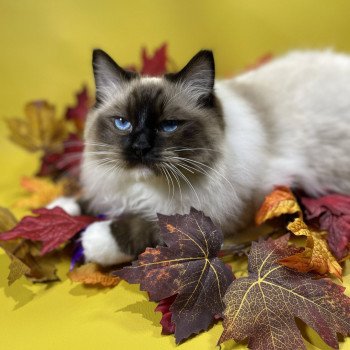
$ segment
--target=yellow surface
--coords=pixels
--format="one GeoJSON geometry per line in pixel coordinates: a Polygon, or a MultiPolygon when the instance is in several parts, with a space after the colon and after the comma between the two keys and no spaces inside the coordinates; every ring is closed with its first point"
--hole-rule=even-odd
{"type": "MultiPolygon", "coordinates": [[[[138,63],[140,46],[145,45],[152,50],[166,40],[175,66],[180,67],[200,48],[214,48],[219,76],[236,72],[259,57],[269,52],[277,54],[296,48],[315,48],[330,47],[350,52],[350,2],[346,0],[220,0],[216,1],[164,0],[135,1],[49,0],[0,0],[0,81],[1,87],[0,110],[0,205],[9,207],[20,194],[19,182],[20,176],[33,174],[37,165],[37,157],[26,153],[8,142],[2,118],[21,115],[24,103],[33,99],[45,98],[57,105],[58,113],[62,113],[64,106],[74,101],[73,93],[84,81],[92,88],[92,77],[90,65],[92,47],[102,47],[123,64],[138,63]]],[[[0,350],[55,349],[171,349],[175,347],[172,336],[160,336],[159,315],[153,312],[155,305],[146,301],[146,295],[138,291],[138,287],[122,283],[113,290],[99,290],[86,288],[73,284],[66,279],[67,262],[61,262],[60,272],[63,282],[50,285],[33,285],[22,279],[10,287],[6,286],[8,258],[0,252],[0,323],[1,329],[0,350]]],[[[222,329],[220,324],[209,331],[182,344],[179,349],[214,349],[222,329]]],[[[328,349],[311,329],[304,332],[309,349],[328,349]]],[[[346,285],[350,287],[350,272],[348,267],[345,279],[346,285]]],[[[350,340],[340,345],[340,349],[350,349],[350,340]]],[[[231,343],[223,348],[244,349],[231,343]]],[[[17,216],[23,214],[16,209],[17,216]]]]}

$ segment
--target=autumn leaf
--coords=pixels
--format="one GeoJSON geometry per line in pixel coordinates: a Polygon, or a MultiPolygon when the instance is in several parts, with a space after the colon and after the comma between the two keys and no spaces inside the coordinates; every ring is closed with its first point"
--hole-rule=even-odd
{"type": "Polygon", "coordinates": [[[303,251],[281,261],[284,265],[302,272],[314,271],[322,275],[329,272],[341,279],[342,275],[342,269],[330,251],[325,237],[315,230],[309,228],[303,221],[303,214],[297,201],[290,189],[286,187],[277,187],[274,191],[266,197],[256,216],[256,223],[260,224],[268,220],[287,214],[296,214],[298,217],[293,220],[287,227],[292,233],[298,236],[306,236],[306,243],[303,251]]]}
{"type": "Polygon", "coordinates": [[[301,210],[293,194],[289,188],[282,186],[278,186],[270,194],[266,196],[264,201],[262,205],[258,211],[255,218],[256,223],[259,225],[271,219],[287,214],[301,214],[301,210]]]}
{"type": "Polygon", "coordinates": [[[300,273],[287,268],[279,264],[280,260],[294,254],[297,250],[293,247],[288,246],[288,236],[284,236],[279,239],[253,243],[249,258],[249,277],[240,278],[233,281],[225,294],[224,301],[226,306],[223,324],[224,329],[218,344],[230,339],[240,342],[248,338],[248,347],[255,350],[296,349],[306,349],[295,321],[296,316],[315,330],[328,345],[334,348],[338,348],[337,332],[344,335],[350,334],[350,299],[344,295],[345,288],[333,283],[328,279],[316,279],[313,273],[300,273]]]}
{"type": "Polygon", "coordinates": [[[17,221],[13,214],[6,208],[0,207],[0,233],[3,232],[7,231],[13,228],[17,223],[17,221]]]}
{"type": "Polygon", "coordinates": [[[163,44],[161,47],[156,50],[155,51],[153,55],[148,55],[146,48],[142,48],[142,63],[141,74],[144,75],[154,76],[158,76],[162,75],[166,73],[167,53],[167,44],[163,44]]]}
{"type": "Polygon", "coordinates": [[[156,312],[160,312],[162,313],[162,317],[160,323],[162,326],[162,334],[165,335],[174,334],[175,332],[175,324],[171,321],[172,315],[172,311],[171,313],[170,308],[177,296],[176,294],[174,295],[169,297],[161,300],[160,301],[155,309],[156,312]]]}
{"type": "Polygon", "coordinates": [[[348,196],[337,194],[333,194],[317,198],[312,198],[302,197],[301,200],[305,208],[306,219],[317,224],[321,230],[325,230],[329,233],[327,238],[330,248],[333,254],[340,260],[344,258],[350,254],[350,196],[348,196]]]}
{"type": "Polygon", "coordinates": [[[8,277],[8,283],[9,287],[11,285],[17,280],[24,275],[30,273],[30,268],[24,263],[14,255],[10,253],[8,253],[9,257],[10,257],[11,261],[9,268],[10,271],[8,277]]]}
{"type": "Polygon", "coordinates": [[[286,227],[293,233],[298,236],[302,235],[307,237],[305,248],[303,251],[292,256],[282,259],[280,263],[301,272],[316,271],[322,275],[329,273],[333,274],[340,279],[342,278],[342,269],[341,267],[329,250],[327,242],[320,232],[311,229],[299,218],[297,218],[286,227]]]}
{"type": "Polygon", "coordinates": [[[178,215],[170,216],[158,215],[161,233],[165,246],[159,246],[155,248],[147,248],[132,265],[116,272],[117,275],[125,279],[130,283],[140,283],[140,289],[148,291],[151,300],[158,301],[178,294],[170,309],[172,316],[171,321],[175,323],[175,335],[177,343],[187,338],[192,334],[208,329],[217,315],[221,315],[223,308],[222,298],[228,286],[234,277],[230,270],[217,256],[223,240],[222,232],[214,226],[211,220],[202,213],[192,208],[189,215],[178,215]]]}
{"type": "Polygon", "coordinates": [[[87,216],[71,216],[58,206],[52,209],[48,209],[44,208],[33,210],[33,213],[39,215],[35,217],[31,216],[24,217],[11,231],[0,234],[0,240],[10,240],[18,238],[25,238],[34,241],[39,241],[43,242],[42,252],[40,253],[45,254],[51,251],[67,241],[95,220],[97,220],[93,217],[87,216]]]}
{"type": "Polygon", "coordinates": [[[87,87],[85,86],[84,86],[81,91],[79,91],[76,95],[76,105],[72,107],[68,107],[66,111],[66,119],[68,120],[72,120],[74,123],[77,130],[80,134],[84,131],[85,122],[91,103],[88,93],[87,87]]]}
{"type": "Polygon", "coordinates": [[[23,177],[21,181],[21,186],[29,192],[30,194],[27,198],[22,198],[16,202],[16,206],[23,208],[35,209],[46,206],[48,204],[58,197],[64,195],[67,184],[68,181],[64,179],[56,182],[55,183],[51,180],[47,178],[29,177],[23,177]]]}
{"type": "Polygon", "coordinates": [[[89,285],[100,285],[104,287],[114,287],[120,282],[120,278],[117,277],[102,271],[98,265],[94,263],[88,263],[75,268],[68,273],[68,277],[74,282],[78,282],[89,285]]]}
{"type": "Polygon", "coordinates": [[[10,131],[10,139],[27,150],[33,152],[41,150],[42,151],[55,151],[59,150],[63,141],[66,137],[67,133],[66,125],[64,119],[55,119],[55,111],[54,107],[45,101],[37,101],[29,103],[25,106],[25,119],[13,118],[7,119],[7,124],[10,131]]]}
{"type": "Polygon", "coordinates": [[[39,176],[44,176],[59,177],[62,175],[69,175],[77,178],[79,174],[82,157],[84,146],[82,139],[78,135],[74,134],[69,134],[68,138],[64,141],[62,145],[63,149],[60,153],[52,153],[48,152],[42,157],[41,162],[41,166],[37,174],[39,176]]]}

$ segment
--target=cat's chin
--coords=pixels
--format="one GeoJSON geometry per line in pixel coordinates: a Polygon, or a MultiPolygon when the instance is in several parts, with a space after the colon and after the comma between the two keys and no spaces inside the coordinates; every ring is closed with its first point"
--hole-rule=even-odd
{"type": "Polygon", "coordinates": [[[149,179],[154,177],[157,175],[154,170],[153,171],[150,167],[143,165],[139,165],[141,166],[138,166],[128,170],[128,174],[137,181],[140,181],[149,179]]]}

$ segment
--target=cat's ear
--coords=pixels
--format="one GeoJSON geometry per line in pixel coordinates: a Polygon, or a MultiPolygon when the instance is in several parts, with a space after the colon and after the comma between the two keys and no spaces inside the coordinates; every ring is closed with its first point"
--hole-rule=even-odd
{"type": "Polygon", "coordinates": [[[136,77],[137,77],[137,73],[127,71],[122,68],[106,53],[102,50],[96,48],[93,52],[93,56],[92,61],[93,65],[93,69],[96,87],[96,102],[99,103],[103,101],[107,101],[117,93],[123,90],[125,83],[136,77]]]}
{"type": "Polygon", "coordinates": [[[167,74],[165,76],[166,79],[175,83],[181,84],[183,88],[187,90],[189,95],[191,95],[200,101],[204,101],[212,98],[215,78],[215,65],[212,51],[206,50],[202,50],[197,53],[180,72],[167,74]]]}

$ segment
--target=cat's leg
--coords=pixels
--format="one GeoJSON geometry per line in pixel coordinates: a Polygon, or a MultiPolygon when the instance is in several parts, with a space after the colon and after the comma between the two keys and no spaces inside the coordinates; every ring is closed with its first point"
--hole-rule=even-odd
{"type": "Polygon", "coordinates": [[[134,214],[126,214],[114,221],[111,220],[94,223],[88,226],[86,230],[82,233],[82,244],[86,260],[106,266],[130,261],[134,259],[148,247],[153,247],[160,243],[158,223],[143,219],[141,216],[134,214]]]}

